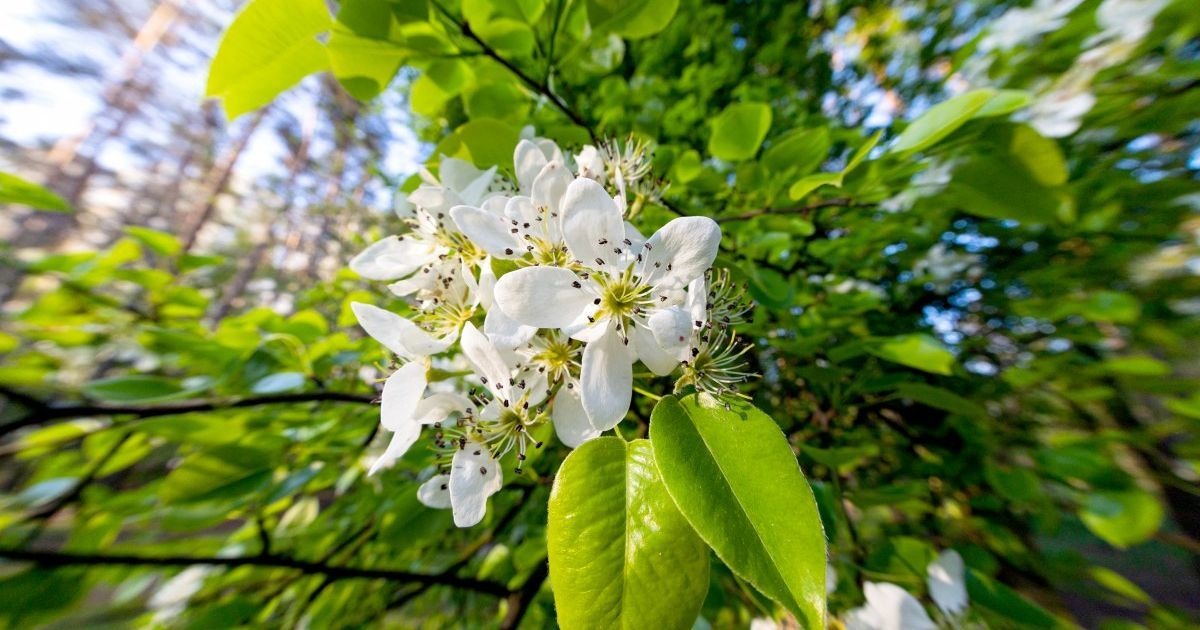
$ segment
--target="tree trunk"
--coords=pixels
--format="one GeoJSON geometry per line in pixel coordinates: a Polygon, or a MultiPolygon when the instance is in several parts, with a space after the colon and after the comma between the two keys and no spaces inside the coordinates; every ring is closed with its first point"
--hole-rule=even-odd
{"type": "Polygon", "coordinates": [[[248,143],[270,108],[264,108],[257,113],[248,122],[234,142],[218,160],[205,179],[200,196],[202,203],[187,220],[187,224],[183,229],[180,237],[183,252],[187,253],[192,249],[201,230],[211,219],[215,212],[218,201],[227,188],[236,166],[248,143]]]}

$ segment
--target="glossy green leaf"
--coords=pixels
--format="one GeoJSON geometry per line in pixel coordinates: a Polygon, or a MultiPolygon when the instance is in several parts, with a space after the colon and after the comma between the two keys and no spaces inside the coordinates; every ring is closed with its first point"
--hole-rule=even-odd
{"type": "Polygon", "coordinates": [[[305,374],[300,372],[279,372],[281,373],[272,374],[256,381],[252,387],[253,392],[259,394],[267,394],[285,392],[299,389],[303,387],[307,379],[305,374]]]}
{"type": "Polygon", "coordinates": [[[923,383],[908,382],[900,384],[897,388],[897,394],[923,404],[950,412],[977,419],[988,417],[987,411],[982,405],[958,395],[946,389],[936,387],[923,383]]]}
{"type": "Polygon", "coordinates": [[[1165,514],[1161,502],[1152,495],[1140,490],[1093,492],[1087,495],[1079,515],[1084,525],[1096,535],[1115,547],[1124,548],[1146,541],[1156,533],[1161,525],[1165,514]]]}
{"type": "Polygon", "coordinates": [[[1037,182],[1048,187],[1059,186],[1066,183],[1068,178],[1068,170],[1063,153],[1056,142],[1037,133],[1032,127],[1021,125],[1014,128],[1010,148],[1011,152],[1037,182]]]}
{"type": "Polygon", "coordinates": [[[796,181],[789,189],[789,197],[794,200],[800,200],[812,192],[821,187],[827,185],[832,185],[840,187],[843,180],[843,173],[837,172],[835,173],[820,173],[804,177],[796,181]]]}
{"type": "Polygon", "coordinates": [[[1017,624],[1013,627],[1031,628],[1066,629],[1074,626],[1051,614],[1040,606],[1026,599],[1008,587],[990,578],[974,569],[967,568],[965,579],[971,606],[986,611],[989,618],[995,617],[998,623],[1017,624]]]}
{"type": "Polygon", "coordinates": [[[410,52],[392,39],[398,24],[394,14],[395,5],[385,0],[345,0],[338,3],[337,21],[328,42],[327,49],[333,74],[347,91],[357,98],[364,101],[375,97],[389,84],[410,52]]]}
{"type": "Polygon", "coordinates": [[[888,151],[894,153],[914,152],[930,147],[966,123],[989,101],[995,96],[995,91],[990,89],[980,89],[961,94],[932,107],[911,123],[905,129],[896,139],[888,151]]]}
{"type": "Polygon", "coordinates": [[[1058,194],[1039,183],[1023,166],[1010,157],[995,156],[990,158],[981,157],[968,161],[955,169],[952,180],[947,189],[947,193],[964,211],[983,217],[1018,220],[1023,223],[1042,224],[1054,222],[1062,202],[1058,194]]]}
{"type": "Polygon", "coordinates": [[[601,33],[614,32],[628,39],[635,39],[647,37],[661,31],[670,23],[679,6],[679,0],[588,0],[587,5],[588,20],[595,31],[601,33]]]}
{"type": "Polygon", "coordinates": [[[176,503],[212,500],[231,500],[263,487],[270,481],[272,464],[276,455],[270,452],[236,445],[224,445],[190,455],[176,468],[169,473],[159,490],[159,498],[166,503],[176,503]]]}
{"type": "Polygon", "coordinates": [[[131,375],[98,380],[85,385],[82,391],[87,397],[97,400],[112,402],[147,402],[167,400],[188,394],[187,389],[174,380],[156,376],[131,375]]]}
{"type": "Polygon", "coordinates": [[[825,628],[825,536],[814,496],[783,433],[770,417],[745,402],[733,401],[728,411],[723,402],[704,394],[681,397],[667,396],[656,405],[651,418],[650,438],[663,480],[680,511],[729,568],[793,613],[807,628],[825,628]]]}
{"type": "Polygon", "coordinates": [[[267,104],[280,93],[293,86],[306,76],[328,67],[328,56],[318,36],[330,29],[333,20],[323,0],[252,0],[238,14],[225,33],[212,62],[207,82],[206,95],[222,99],[227,117],[231,119],[267,104]]]}
{"type": "Polygon", "coordinates": [[[770,127],[772,116],[771,108],[766,103],[749,102],[729,104],[714,121],[708,144],[709,153],[723,160],[738,161],[751,158],[756,154],[770,127]]]}
{"type": "Polygon", "coordinates": [[[161,256],[171,257],[176,255],[182,251],[182,245],[175,235],[141,226],[130,226],[125,228],[125,232],[155,253],[161,256]]]}
{"type": "Polygon", "coordinates": [[[811,129],[798,129],[787,132],[774,141],[769,148],[764,151],[762,163],[773,172],[800,175],[806,174],[817,168],[827,156],[832,143],[828,127],[818,127],[811,129]]]}
{"type": "Polygon", "coordinates": [[[994,96],[985,103],[975,114],[974,118],[979,118],[1009,114],[1027,106],[1032,102],[1032,95],[1025,90],[1003,89],[996,90],[994,96]]]}
{"type": "Polygon", "coordinates": [[[708,588],[709,551],[677,509],[660,478],[648,440],[625,441],[615,437],[603,437],[589,441],[570,453],[559,469],[550,497],[547,537],[551,584],[560,625],[565,628],[688,628],[695,621],[708,588]]]}
{"type": "Polygon", "coordinates": [[[55,193],[43,187],[11,174],[0,172],[0,205],[10,204],[29,207],[39,210],[62,212],[70,212],[71,208],[65,200],[55,193]]]}
{"type": "Polygon", "coordinates": [[[937,374],[950,375],[955,361],[953,354],[937,340],[926,334],[909,334],[883,339],[867,346],[867,351],[883,359],[910,367],[937,374]]]}

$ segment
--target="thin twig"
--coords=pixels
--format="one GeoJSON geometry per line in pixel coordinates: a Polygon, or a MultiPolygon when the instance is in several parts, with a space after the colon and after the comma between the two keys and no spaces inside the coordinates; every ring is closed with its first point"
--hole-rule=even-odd
{"type": "Polygon", "coordinates": [[[288,404],[326,401],[371,404],[377,399],[377,395],[326,391],[266,395],[232,399],[215,400],[211,399],[164,403],[156,405],[132,405],[88,404],[64,406],[55,406],[47,402],[38,400],[26,394],[0,386],[0,394],[17,402],[29,409],[27,415],[0,427],[0,438],[25,427],[62,419],[99,416],[131,416],[146,418],[275,404],[288,404]]]}
{"type": "Polygon", "coordinates": [[[512,62],[505,58],[476,34],[466,22],[460,20],[438,2],[434,1],[434,6],[451,22],[458,27],[461,33],[481,48],[482,53],[503,66],[532,90],[542,95],[556,108],[569,118],[572,122],[586,130],[594,143],[599,143],[598,137],[591,124],[586,121],[581,115],[570,107],[556,94],[551,89],[548,82],[538,80],[526,73],[512,62]]]}
{"type": "Polygon", "coordinates": [[[745,220],[767,215],[778,215],[797,214],[805,216],[819,209],[833,207],[873,207],[873,204],[855,204],[851,198],[839,198],[821,201],[810,205],[776,209],[766,208],[757,209],[734,215],[719,217],[715,220],[721,223],[745,220]]]}
{"type": "Polygon", "coordinates": [[[531,574],[519,590],[511,593],[507,599],[508,607],[507,612],[500,625],[501,630],[512,630],[517,628],[548,575],[548,561],[543,561],[531,574]]]}
{"type": "Polygon", "coordinates": [[[500,597],[510,597],[511,593],[502,583],[444,574],[428,574],[389,569],[335,566],[277,555],[238,557],[165,556],[147,556],[123,554],[99,554],[19,549],[0,549],[0,557],[10,561],[30,562],[43,567],[92,566],[181,566],[205,565],[231,567],[252,567],[292,569],[308,574],[324,575],[333,580],[350,579],[378,579],[419,584],[443,585],[500,597]]]}

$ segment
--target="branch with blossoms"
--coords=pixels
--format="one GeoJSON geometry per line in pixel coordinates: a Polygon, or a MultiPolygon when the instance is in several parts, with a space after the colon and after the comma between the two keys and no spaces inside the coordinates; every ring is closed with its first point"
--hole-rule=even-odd
{"type": "Polygon", "coordinates": [[[438,467],[417,492],[421,501],[432,507],[453,509],[455,524],[467,528],[483,519],[487,498],[502,486],[502,459],[512,453],[518,475],[530,449],[543,446],[536,429],[550,423],[559,442],[573,448],[616,428],[630,409],[635,388],[634,364],[640,361],[655,377],[675,376],[674,391],[695,390],[719,396],[739,396],[738,385],[752,377],[732,328],[743,321],[750,304],[727,271],[712,269],[722,235],[716,222],[705,216],[678,217],[647,238],[628,219],[630,193],[651,187],[648,152],[641,145],[610,143],[569,156],[550,140],[526,137],[515,147],[512,182],[504,179],[495,166],[484,171],[455,158],[441,158],[437,176],[423,172],[424,183],[402,200],[398,212],[407,230],[375,242],[349,263],[364,278],[389,282],[389,292],[406,300],[412,315],[404,316],[367,303],[352,304],[361,328],[395,354],[401,366],[384,381],[380,423],[391,435],[390,444],[370,469],[373,473],[390,466],[418,441],[423,426],[431,425],[438,467]],[[429,383],[433,358],[466,361],[474,375],[460,383],[429,383]]]}

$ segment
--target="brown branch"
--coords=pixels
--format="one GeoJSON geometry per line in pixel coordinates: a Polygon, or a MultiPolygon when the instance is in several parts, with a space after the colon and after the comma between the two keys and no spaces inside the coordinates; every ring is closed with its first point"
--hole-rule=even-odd
{"type": "Polygon", "coordinates": [[[307,574],[323,575],[332,580],[351,579],[379,579],[393,581],[447,586],[499,597],[509,597],[511,592],[503,585],[497,582],[444,574],[427,574],[400,570],[337,566],[274,555],[245,557],[149,556],[122,554],[100,554],[14,549],[0,549],[0,557],[12,561],[29,562],[42,567],[91,566],[183,566],[204,565],[230,567],[250,567],[291,569],[307,574]]]}
{"type": "Polygon", "coordinates": [[[833,207],[873,207],[874,204],[857,204],[847,197],[827,200],[804,206],[775,209],[764,208],[748,211],[741,214],[719,217],[714,220],[721,223],[745,220],[767,215],[775,215],[798,214],[802,216],[806,216],[819,209],[833,207]]]}
{"type": "Polygon", "coordinates": [[[548,575],[548,561],[543,561],[533,572],[518,591],[510,593],[507,598],[507,612],[500,625],[500,630],[512,630],[517,628],[548,575]]]}
{"type": "Polygon", "coordinates": [[[0,386],[0,394],[29,409],[27,415],[0,427],[0,438],[22,428],[55,420],[96,416],[133,416],[139,418],[146,418],[276,404],[289,404],[326,401],[371,404],[377,399],[377,395],[327,391],[264,395],[237,399],[215,400],[211,399],[175,402],[156,405],[134,405],[88,404],[65,406],[54,406],[23,393],[0,386]]]}
{"type": "Polygon", "coordinates": [[[482,53],[503,66],[532,90],[547,98],[550,103],[564,114],[575,124],[585,129],[594,143],[599,143],[598,137],[592,126],[584,118],[565,103],[550,87],[548,81],[540,81],[530,76],[510,61],[501,55],[475,33],[465,21],[461,21],[439,3],[435,1],[434,5],[445,17],[459,28],[462,34],[471,40],[480,47],[482,53]]]}

